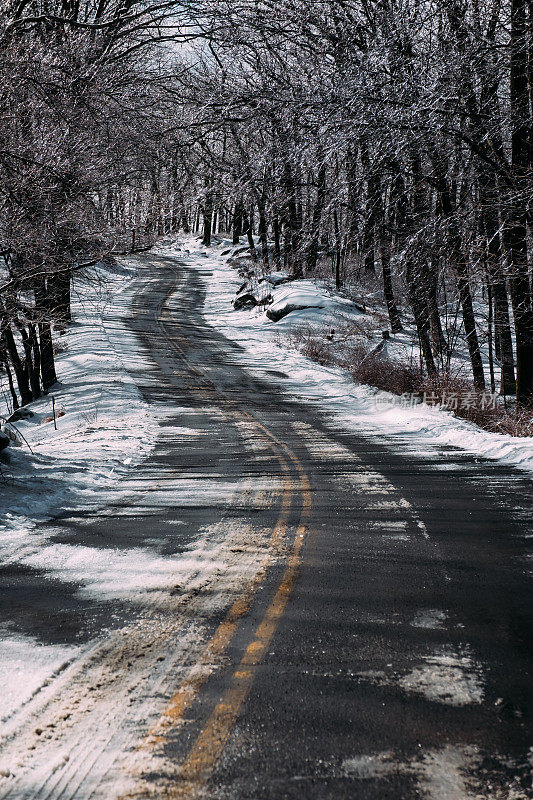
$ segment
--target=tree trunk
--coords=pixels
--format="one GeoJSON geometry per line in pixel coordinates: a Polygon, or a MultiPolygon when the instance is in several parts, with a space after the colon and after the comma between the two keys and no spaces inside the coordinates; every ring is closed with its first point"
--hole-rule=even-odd
{"type": "Polygon", "coordinates": [[[427,303],[428,309],[430,328],[433,351],[435,355],[441,357],[447,350],[447,344],[444,335],[441,321],[437,295],[438,289],[437,267],[433,263],[429,263],[426,268],[427,303]]]}
{"type": "Polygon", "coordinates": [[[39,340],[41,378],[44,392],[46,393],[57,381],[54,356],[46,285],[44,279],[39,279],[34,288],[35,298],[35,302],[39,340]]]}
{"type": "Polygon", "coordinates": [[[510,282],[516,337],[516,389],[518,402],[527,405],[533,401],[533,314],[531,296],[531,290],[527,268],[526,225],[519,222],[517,214],[512,223],[512,228],[507,228],[506,237],[510,247],[511,273],[510,282]]]}
{"type": "Polygon", "coordinates": [[[181,204],[181,226],[184,233],[187,236],[190,232],[190,227],[186,209],[184,205],[182,199],[181,204]]]}
{"type": "MultiPolygon", "coordinates": [[[[437,374],[437,370],[431,345],[426,281],[423,276],[423,271],[426,267],[425,261],[417,256],[416,263],[409,252],[406,259],[406,268],[405,273],[408,297],[414,316],[422,356],[428,375],[433,376],[437,374]]],[[[398,236],[404,243],[408,236],[412,224],[410,217],[415,220],[422,211],[420,194],[414,194],[411,198],[412,208],[409,208],[407,187],[399,164],[396,169],[393,195],[396,205],[394,217],[398,236]]],[[[421,182],[419,155],[413,151],[412,158],[414,184],[418,187],[421,182]]]]}
{"type": "Polygon", "coordinates": [[[485,380],[483,366],[475,322],[467,264],[462,249],[460,235],[454,215],[455,208],[447,178],[441,175],[438,180],[440,211],[447,222],[450,254],[457,276],[457,285],[461,306],[466,340],[471,362],[472,374],[475,387],[480,391],[485,388],[485,380]]]}
{"type": "Polygon", "coordinates": [[[41,358],[39,345],[36,328],[34,323],[29,323],[29,339],[32,351],[32,373],[30,377],[32,388],[34,384],[39,387],[39,396],[41,395],[40,386],[41,362],[41,358]]]}
{"type": "Polygon", "coordinates": [[[242,215],[244,232],[246,233],[251,256],[253,261],[256,262],[258,258],[254,240],[253,235],[253,228],[251,219],[252,213],[249,217],[246,211],[243,206],[242,215]]]}
{"type": "Polygon", "coordinates": [[[321,157],[317,178],[317,195],[313,210],[311,224],[310,239],[306,261],[306,270],[311,275],[315,273],[318,257],[320,226],[326,197],[326,168],[322,156],[321,157]]]}
{"type": "Polygon", "coordinates": [[[285,244],[287,251],[288,267],[293,278],[301,278],[303,275],[303,268],[301,260],[300,247],[300,231],[298,227],[298,213],[296,193],[292,167],[290,163],[286,161],[284,165],[283,178],[282,182],[285,193],[287,211],[285,217],[285,225],[286,229],[285,244]]]}
{"type": "Polygon", "coordinates": [[[506,228],[506,239],[509,245],[511,278],[510,282],[516,334],[516,373],[517,401],[522,404],[533,403],[533,306],[528,271],[527,244],[527,210],[525,198],[529,197],[528,184],[528,171],[531,166],[531,117],[529,107],[527,72],[528,64],[528,30],[526,8],[527,0],[511,0],[511,48],[510,71],[511,135],[511,157],[513,176],[513,196],[511,200],[509,217],[506,228]]]}
{"type": "Polygon", "coordinates": [[[501,377],[500,394],[505,395],[513,395],[516,391],[516,382],[515,378],[513,346],[512,340],[507,289],[504,281],[495,281],[491,287],[494,304],[494,318],[495,340],[497,337],[499,352],[499,357],[501,365],[501,377]]]}
{"type": "Polygon", "coordinates": [[[335,260],[334,264],[335,268],[335,286],[338,291],[342,285],[340,268],[341,266],[341,241],[337,208],[335,204],[333,211],[334,232],[335,240],[335,260]]]}
{"type": "Polygon", "coordinates": [[[488,319],[487,323],[488,335],[488,347],[489,367],[491,391],[493,395],[496,391],[495,386],[494,360],[493,349],[493,323],[494,319],[493,304],[493,295],[490,283],[487,287],[488,299],[488,319]]]}
{"type": "Polygon", "coordinates": [[[9,356],[15,375],[21,399],[21,403],[24,407],[34,399],[30,388],[28,366],[23,363],[19,355],[11,328],[7,325],[3,333],[5,348],[9,356]]]}
{"type": "Polygon", "coordinates": [[[462,259],[455,265],[458,275],[458,282],[457,282],[461,305],[466,339],[470,357],[474,384],[476,388],[481,391],[485,389],[485,377],[475,322],[471,292],[466,265],[462,259]]]}
{"type": "Polygon", "coordinates": [[[240,237],[242,236],[243,228],[243,203],[242,198],[238,198],[235,204],[233,216],[233,245],[238,245],[240,242],[240,237]]]}
{"type": "Polygon", "coordinates": [[[31,391],[34,400],[39,398],[41,396],[40,377],[39,370],[35,371],[33,360],[33,349],[31,339],[29,333],[21,323],[16,323],[17,327],[22,339],[25,355],[25,364],[30,384],[31,391]]]}
{"type": "Polygon", "coordinates": [[[213,217],[213,196],[211,190],[207,188],[202,211],[203,213],[203,235],[202,244],[207,247],[211,246],[212,227],[213,217]]]}
{"type": "Polygon", "coordinates": [[[51,327],[48,321],[38,323],[39,336],[41,360],[41,378],[45,394],[57,381],[57,374],[56,376],[51,327]]]}
{"type": "Polygon", "coordinates": [[[401,332],[403,329],[399,312],[396,303],[394,295],[390,262],[390,253],[388,245],[384,240],[384,236],[380,234],[380,249],[384,295],[385,300],[387,307],[391,332],[394,334],[401,332]]]}
{"type": "Polygon", "coordinates": [[[7,377],[9,390],[12,400],[13,410],[16,410],[20,407],[14,386],[11,371],[9,367],[8,358],[3,335],[0,338],[0,363],[5,370],[7,377]]]}
{"type": "Polygon", "coordinates": [[[51,312],[52,316],[60,325],[65,326],[71,321],[71,274],[70,270],[64,270],[48,277],[48,289],[50,298],[51,312]]]}
{"type": "Polygon", "coordinates": [[[364,261],[364,266],[366,274],[375,274],[375,250],[376,216],[376,202],[380,196],[378,195],[379,189],[378,182],[370,163],[367,142],[363,139],[360,146],[361,162],[365,175],[367,190],[365,213],[362,241],[362,250],[364,261]]]}
{"type": "Polygon", "coordinates": [[[261,244],[261,251],[264,268],[268,271],[269,265],[268,244],[267,231],[268,229],[266,215],[266,205],[264,196],[260,195],[257,199],[258,212],[259,216],[259,223],[258,230],[259,240],[261,244]]]}
{"type": "Polygon", "coordinates": [[[379,248],[382,271],[382,276],[384,296],[388,312],[391,331],[393,334],[398,333],[403,330],[400,315],[396,304],[393,287],[390,259],[390,249],[391,245],[390,238],[386,233],[385,226],[385,204],[381,190],[377,199],[379,220],[377,228],[377,239],[379,244],[379,248]]]}
{"type": "Polygon", "coordinates": [[[274,257],[277,269],[280,270],[281,268],[281,252],[280,235],[280,231],[279,216],[275,211],[273,219],[273,228],[274,250],[274,257]]]}
{"type": "Polygon", "coordinates": [[[347,155],[347,161],[346,168],[348,187],[348,213],[349,217],[348,238],[347,250],[351,253],[356,249],[358,236],[359,226],[360,199],[357,175],[357,149],[355,152],[349,151],[347,155]]]}
{"type": "Polygon", "coordinates": [[[483,222],[487,241],[487,266],[489,285],[494,307],[494,336],[497,354],[501,364],[501,378],[500,391],[502,395],[514,394],[516,390],[513,347],[509,314],[509,306],[507,292],[503,270],[502,257],[499,233],[499,225],[495,217],[496,211],[487,197],[483,222]]]}
{"type": "Polygon", "coordinates": [[[14,411],[20,408],[20,403],[19,405],[18,398],[14,386],[11,372],[8,364],[6,361],[5,365],[6,373],[7,374],[9,390],[12,398],[13,407],[13,411],[14,411]]]}
{"type": "Polygon", "coordinates": [[[426,300],[423,283],[419,270],[410,258],[406,265],[406,281],[410,304],[412,308],[416,326],[422,354],[428,375],[433,376],[438,372],[435,363],[431,346],[429,319],[426,300]]]}

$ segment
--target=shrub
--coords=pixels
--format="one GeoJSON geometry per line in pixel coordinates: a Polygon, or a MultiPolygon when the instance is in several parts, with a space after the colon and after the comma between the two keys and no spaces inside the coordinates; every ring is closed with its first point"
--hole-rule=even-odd
{"type": "Polygon", "coordinates": [[[410,364],[405,364],[398,361],[375,354],[369,353],[360,363],[353,366],[350,371],[356,381],[373,386],[381,390],[399,395],[406,394],[419,394],[422,379],[418,368],[410,364]]]}
{"type": "Polygon", "coordinates": [[[371,333],[368,325],[351,322],[342,323],[335,328],[318,329],[308,324],[296,326],[277,336],[277,343],[296,349],[304,355],[323,365],[338,366],[348,371],[356,382],[398,395],[410,395],[422,402],[453,412],[456,416],[467,420],[488,431],[515,436],[533,436],[533,410],[506,410],[490,393],[477,391],[470,380],[446,373],[430,378],[423,376],[416,362],[405,363],[383,356],[371,341],[371,333]]]}
{"type": "Polygon", "coordinates": [[[516,437],[533,437],[533,412],[531,409],[525,410],[519,410],[515,409],[511,411],[506,411],[502,410],[498,418],[495,422],[495,426],[494,430],[499,433],[510,435],[516,437]]]}

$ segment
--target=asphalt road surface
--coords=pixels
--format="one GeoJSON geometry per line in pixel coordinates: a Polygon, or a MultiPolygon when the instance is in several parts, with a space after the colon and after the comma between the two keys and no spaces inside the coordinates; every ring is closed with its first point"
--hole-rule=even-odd
{"type": "Polygon", "coordinates": [[[74,513],[52,521],[54,540],[103,548],[149,548],[164,556],[188,553],[200,531],[208,531],[205,565],[215,552],[224,566],[203,579],[198,565],[169,592],[140,608],[80,596],[77,585],[66,585],[33,570],[0,569],[2,623],[47,643],[86,644],[83,657],[17,720],[2,747],[18,766],[0,780],[0,798],[208,798],[230,800],[280,800],[284,798],[372,800],[519,800],[532,797],[533,646],[530,544],[532,496],[531,479],[515,470],[450,449],[403,453],[401,440],[335,432],[325,414],[286,398],[279,372],[267,384],[245,372],[240,349],[206,326],[202,318],[203,289],[198,270],[175,258],[143,257],[131,325],[152,367],[133,376],[149,403],[167,410],[160,440],[147,466],[136,477],[130,506],[106,508],[90,519],[74,513]],[[172,493],[183,476],[193,483],[192,498],[178,507],[172,493]],[[184,425],[199,435],[184,437],[184,425]]]}

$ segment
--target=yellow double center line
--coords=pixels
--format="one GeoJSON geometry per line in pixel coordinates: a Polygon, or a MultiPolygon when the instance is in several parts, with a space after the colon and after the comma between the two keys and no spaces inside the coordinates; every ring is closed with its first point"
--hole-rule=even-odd
{"type": "Polygon", "coordinates": [[[301,483],[302,505],[300,520],[282,580],[265,614],[232,677],[230,686],[216,706],[181,767],[179,777],[168,796],[174,798],[194,797],[207,784],[220,757],[240,711],[250,692],[257,667],[264,658],[286,606],[296,581],[309,517],[312,505],[309,481],[297,457],[284,445],[276,440],[263,426],[258,424],[261,429],[286,452],[298,471],[301,483]]]}
{"type": "MultiPolygon", "coordinates": [[[[197,663],[201,667],[209,667],[224,654],[234,635],[240,621],[249,610],[254,596],[263,580],[270,565],[270,560],[258,571],[241,596],[234,602],[226,616],[205,647],[197,663]]],[[[209,669],[199,670],[195,669],[181,684],[171,699],[160,720],[149,730],[144,744],[164,743],[167,739],[169,731],[183,720],[185,714],[209,676],[209,669]]],[[[270,538],[269,547],[270,558],[279,550],[285,535],[293,499],[292,483],[290,473],[286,462],[279,458],[283,476],[282,500],[279,516],[270,538]]]]}
{"type": "MultiPolygon", "coordinates": [[[[289,465],[289,460],[297,474],[301,499],[300,517],[283,576],[278,588],[231,678],[230,685],[215,707],[180,768],[178,777],[165,790],[165,796],[172,798],[192,798],[205,788],[220,757],[240,711],[250,692],[257,667],[263,660],[286,606],[296,581],[312,505],[310,482],[297,456],[249,413],[240,408],[236,413],[247,420],[261,436],[269,442],[281,467],[283,483],[280,513],[270,540],[270,556],[278,551],[287,531],[289,515],[293,504],[293,479],[289,465]]],[[[150,730],[140,748],[164,744],[181,721],[207,679],[210,671],[197,669],[182,682],[171,699],[160,720],[150,730]]],[[[243,594],[236,601],[206,646],[197,666],[209,666],[226,651],[242,618],[248,611],[269,566],[268,562],[256,575],[243,594]]],[[[187,364],[183,351],[170,337],[164,327],[162,316],[165,300],[158,318],[158,324],[169,344],[187,364]]],[[[200,370],[194,368],[195,373],[203,374],[200,370]]]]}

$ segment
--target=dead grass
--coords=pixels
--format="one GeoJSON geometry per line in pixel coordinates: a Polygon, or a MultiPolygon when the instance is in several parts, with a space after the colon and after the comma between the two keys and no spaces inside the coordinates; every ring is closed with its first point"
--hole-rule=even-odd
{"type": "Polygon", "coordinates": [[[318,329],[308,324],[293,327],[277,336],[277,344],[297,350],[310,359],[324,366],[336,366],[347,370],[356,382],[372,386],[399,396],[408,395],[416,402],[423,402],[447,410],[487,431],[518,437],[533,436],[533,410],[505,409],[499,398],[494,398],[490,393],[476,391],[471,381],[445,373],[431,379],[421,374],[418,363],[405,363],[385,357],[376,350],[376,344],[369,324],[352,322],[335,328],[318,329]]]}
{"type": "Polygon", "coordinates": [[[507,410],[502,404],[504,399],[495,397],[490,392],[476,391],[470,381],[447,374],[431,379],[427,379],[423,382],[424,400],[430,404],[439,406],[447,410],[453,411],[456,416],[467,420],[488,431],[519,437],[533,436],[533,410],[512,408],[507,410]]]}
{"type": "Polygon", "coordinates": [[[351,322],[335,328],[319,329],[310,325],[297,326],[290,329],[283,340],[279,337],[279,343],[297,350],[307,357],[325,366],[337,366],[347,370],[357,382],[374,386],[385,391],[400,395],[406,393],[418,393],[421,387],[420,373],[415,366],[398,362],[374,353],[376,345],[372,340],[371,324],[366,322],[351,322]]]}
{"type": "Polygon", "coordinates": [[[357,382],[370,385],[387,392],[398,395],[406,394],[411,395],[418,395],[420,388],[420,372],[414,364],[406,364],[370,352],[361,362],[348,368],[352,376],[357,382]]]}
{"type": "Polygon", "coordinates": [[[493,429],[495,432],[509,435],[515,437],[533,437],[533,413],[532,409],[526,410],[515,409],[510,411],[501,411],[493,429]]]}

